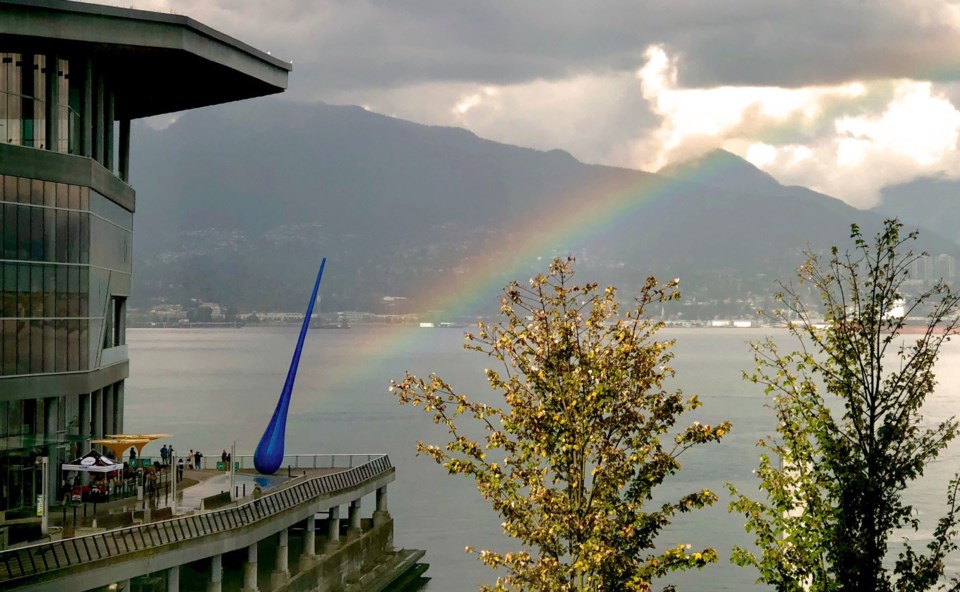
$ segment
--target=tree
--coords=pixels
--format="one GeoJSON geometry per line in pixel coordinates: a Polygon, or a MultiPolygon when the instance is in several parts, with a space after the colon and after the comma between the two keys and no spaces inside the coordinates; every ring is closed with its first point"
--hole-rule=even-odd
{"type": "Polygon", "coordinates": [[[798,271],[799,285],[783,285],[777,300],[785,307],[772,315],[786,324],[800,349],[784,354],[772,338],[752,345],[757,368],[745,378],[766,388],[778,421],[777,437],[759,443],[765,450],[757,472],[766,501],[755,501],[730,488],[734,499],[729,508],[747,516],[747,531],[755,534],[758,553],[736,548],[732,560],[741,565],[752,565],[760,571],[759,580],[783,591],[915,591],[931,589],[943,581],[944,555],[955,549],[958,479],[949,484],[946,514],[940,519],[925,554],[918,553],[908,542],[890,571],[884,560],[895,529],[919,527],[918,519],[903,498],[904,491],[957,435],[957,423],[953,418],[925,428],[920,411],[935,386],[934,366],[941,348],[957,325],[958,297],[941,281],[907,301],[904,292],[910,266],[922,256],[909,251],[908,244],[917,238],[916,231],[903,236],[900,222],[888,219],[872,244],[868,244],[857,225],[852,226],[853,250],[842,253],[834,246],[828,261],[812,253],[798,271]],[[905,335],[906,317],[926,313],[926,324],[918,335],[905,335]],[[802,285],[819,295],[821,307],[806,304],[802,285]]]}
{"type": "Polygon", "coordinates": [[[450,440],[443,447],[419,442],[417,448],[453,473],[473,478],[481,494],[503,518],[502,530],[522,544],[516,552],[479,551],[479,559],[488,566],[507,570],[490,590],[572,591],[577,590],[650,590],[650,582],[674,570],[701,567],[718,559],[713,548],[691,553],[687,544],[655,552],[655,538],[676,514],[710,505],[718,498],[708,490],[695,491],[675,501],[652,504],[654,488],[680,469],[679,456],[694,445],[717,441],[731,428],[728,422],[713,427],[696,423],[681,429],[675,425],[682,412],[699,407],[698,399],[664,387],[664,381],[674,373],[669,367],[672,342],[653,339],[662,324],[645,318],[645,306],[677,299],[676,281],[663,286],[648,278],[633,308],[622,316],[613,286],[599,292],[597,283],[573,284],[572,259],[555,259],[547,275],[537,275],[526,288],[514,282],[503,291],[500,325],[479,323],[477,335],[467,334],[466,347],[493,358],[502,369],[486,369],[488,385],[503,396],[503,407],[471,401],[435,374],[424,380],[406,373],[401,383],[391,382],[391,390],[402,404],[420,405],[449,431],[450,440]],[[461,416],[470,417],[483,429],[483,438],[472,439],[460,424],[461,416]]]}

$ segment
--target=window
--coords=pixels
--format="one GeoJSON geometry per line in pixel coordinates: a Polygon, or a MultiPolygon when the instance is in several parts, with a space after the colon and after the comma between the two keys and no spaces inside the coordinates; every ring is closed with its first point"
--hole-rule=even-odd
{"type": "Polygon", "coordinates": [[[111,348],[125,344],[125,307],[126,297],[112,296],[110,300],[106,327],[104,333],[104,348],[111,348]]]}

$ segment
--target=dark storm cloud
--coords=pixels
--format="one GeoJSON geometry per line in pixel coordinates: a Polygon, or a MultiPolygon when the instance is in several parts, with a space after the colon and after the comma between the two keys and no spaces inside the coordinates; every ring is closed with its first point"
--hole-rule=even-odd
{"type": "Polygon", "coordinates": [[[633,70],[643,63],[643,52],[650,44],[662,44],[682,61],[681,86],[745,85],[807,86],[857,79],[895,77],[960,78],[960,36],[956,27],[956,4],[933,0],[873,1],[680,0],[583,2],[567,0],[494,2],[447,0],[400,1],[396,0],[302,1],[220,0],[216,2],[188,2],[184,0],[154,0],[150,7],[172,7],[296,62],[296,94],[322,97],[324,92],[388,87],[429,82],[469,81],[486,84],[507,84],[539,79],[556,79],[589,72],[633,70]]]}

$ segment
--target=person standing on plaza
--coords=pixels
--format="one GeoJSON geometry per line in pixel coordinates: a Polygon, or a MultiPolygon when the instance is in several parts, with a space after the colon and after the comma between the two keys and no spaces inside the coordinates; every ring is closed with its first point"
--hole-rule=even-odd
{"type": "Polygon", "coordinates": [[[228,460],[228,454],[225,448],[222,452],[221,456],[221,460],[223,464],[225,470],[228,470],[227,464],[228,460]]]}
{"type": "Polygon", "coordinates": [[[195,469],[194,468],[194,452],[191,448],[187,457],[187,468],[191,470],[195,469]]]}
{"type": "Polygon", "coordinates": [[[182,481],[183,477],[184,469],[184,465],[183,458],[180,458],[177,463],[176,467],[177,475],[177,482],[182,481]]]}
{"type": "Polygon", "coordinates": [[[201,460],[203,456],[201,452],[198,449],[194,454],[194,460],[195,468],[198,470],[202,469],[201,468],[201,460]]]}
{"type": "Polygon", "coordinates": [[[160,451],[161,457],[161,464],[165,466],[168,464],[169,452],[166,446],[167,445],[163,445],[160,451]]]}
{"type": "Polygon", "coordinates": [[[136,448],[135,447],[131,447],[129,453],[130,461],[132,465],[134,460],[136,460],[137,456],[136,448]]]}

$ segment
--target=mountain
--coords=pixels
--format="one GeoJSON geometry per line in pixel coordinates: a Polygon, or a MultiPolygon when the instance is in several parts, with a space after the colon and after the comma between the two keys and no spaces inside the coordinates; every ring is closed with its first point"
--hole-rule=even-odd
{"type": "MultiPolygon", "coordinates": [[[[497,287],[544,269],[546,258],[574,253],[585,276],[615,283],[629,293],[651,273],[664,278],[681,277],[687,297],[714,300],[773,292],[773,277],[790,277],[807,245],[825,248],[847,238],[851,221],[861,223],[868,232],[880,225],[881,217],[801,187],[785,187],[733,154],[718,152],[656,174],[581,163],[564,151],[540,151],[488,141],[462,129],[420,125],[351,107],[265,99],[188,113],[161,132],[138,125],[134,140],[132,181],[137,190],[134,304],[196,297],[246,309],[301,309],[321,255],[329,257],[320,306],[326,310],[380,310],[385,295],[410,298],[407,306],[416,310],[438,306],[466,311],[497,309],[497,287]]],[[[926,247],[933,252],[953,252],[957,246],[930,235],[926,247]]]]}
{"type": "Polygon", "coordinates": [[[960,243],[960,182],[935,178],[920,178],[910,182],[885,188],[882,192],[882,202],[873,209],[879,214],[890,217],[897,217],[909,224],[928,229],[960,243]]]}
{"type": "Polygon", "coordinates": [[[667,166],[659,170],[657,174],[680,179],[695,179],[698,184],[724,189],[737,188],[742,191],[775,192],[780,186],[775,178],[759,169],[751,163],[731,153],[721,149],[717,149],[695,158],[667,166]]]}

